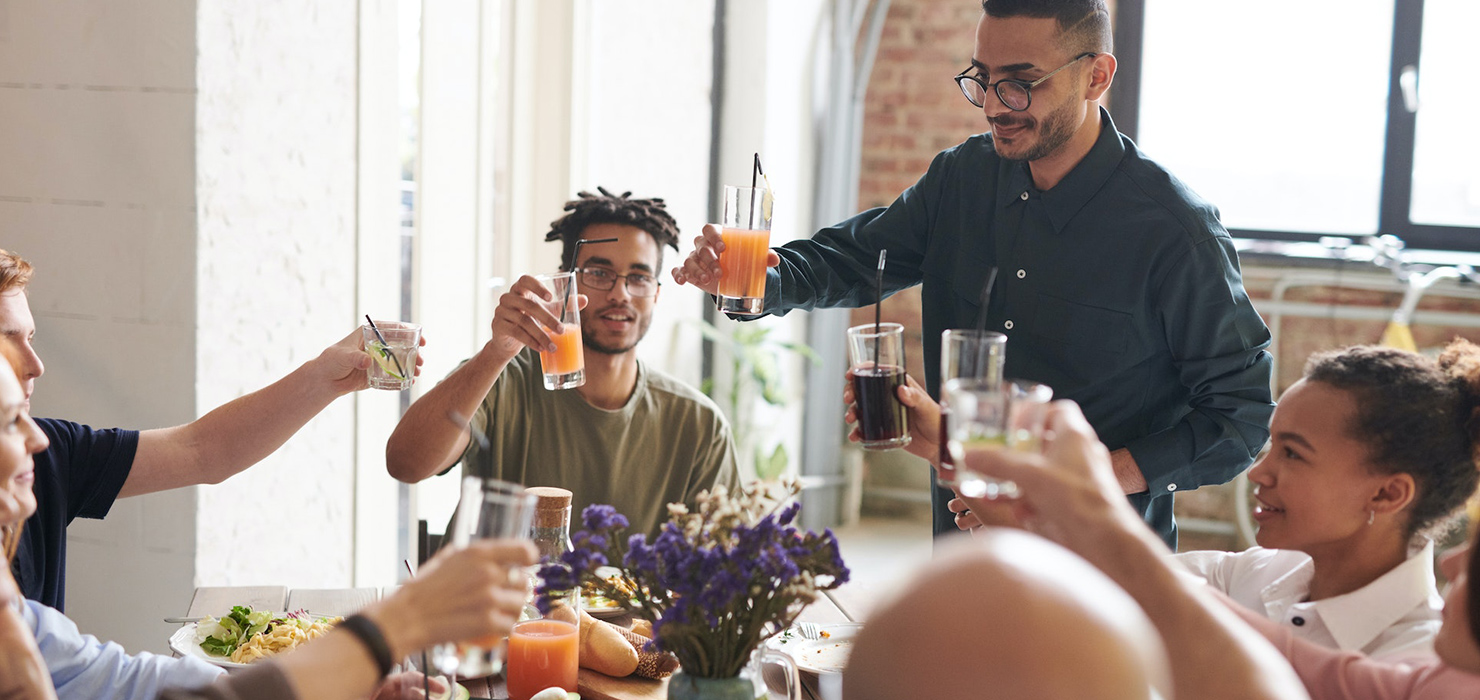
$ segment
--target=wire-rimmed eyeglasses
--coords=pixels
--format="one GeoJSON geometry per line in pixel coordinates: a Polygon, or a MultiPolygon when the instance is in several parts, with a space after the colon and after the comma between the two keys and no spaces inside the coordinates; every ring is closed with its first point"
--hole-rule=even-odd
{"type": "Polygon", "coordinates": [[[986,107],[986,92],[992,90],[1006,107],[1014,111],[1025,111],[1031,106],[1031,89],[1041,84],[1054,75],[1084,58],[1098,56],[1098,52],[1087,52],[1079,55],[1067,63],[1035,80],[1031,81],[1004,78],[994,83],[986,83],[980,77],[967,74],[976,67],[969,66],[959,74],[954,79],[969,102],[979,108],[986,107]]]}
{"type": "Polygon", "coordinates": [[[644,297],[653,296],[661,284],[655,276],[637,272],[621,275],[612,270],[603,268],[577,268],[580,278],[580,284],[584,287],[600,291],[609,291],[615,288],[618,279],[623,280],[627,293],[634,297],[644,297]]]}

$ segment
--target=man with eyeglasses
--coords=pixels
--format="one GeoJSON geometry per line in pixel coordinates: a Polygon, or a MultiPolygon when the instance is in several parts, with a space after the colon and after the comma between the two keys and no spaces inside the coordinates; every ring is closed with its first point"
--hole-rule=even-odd
{"type": "MultiPolygon", "coordinates": [[[[1007,334],[1006,374],[1051,385],[1058,397],[1078,401],[1102,440],[1112,448],[1116,474],[1131,503],[1170,545],[1176,546],[1172,493],[1229,480],[1249,465],[1266,440],[1271,412],[1269,333],[1244,291],[1233,245],[1215,210],[1119,134],[1100,102],[1116,72],[1105,0],[984,0],[970,67],[954,77],[968,101],[982,111],[990,130],[938,155],[922,178],[888,207],[874,209],[772,251],[764,309],[774,315],[820,307],[855,307],[875,303],[873,280],[879,249],[887,249],[886,294],[920,284],[927,391],[938,397],[940,331],[975,326],[990,270],[999,270],[986,311],[987,329],[1007,334]]],[[[707,226],[674,279],[714,293],[720,272],[716,258],[723,245],[718,227],[707,226]]],[[[976,513],[956,518],[947,508],[952,492],[935,487],[935,533],[977,524],[976,513]]],[[[902,387],[899,397],[934,426],[933,405],[921,390],[902,387]]],[[[928,429],[916,432],[910,451],[934,462],[939,451],[928,429]]]]}
{"type": "Polygon", "coordinates": [[[671,501],[693,505],[699,492],[721,484],[733,489],[738,485],[735,452],[728,423],[716,405],[699,391],[637,359],[636,348],[650,327],[660,285],[655,275],[661,267],[664,245],[677,249],[679,229],[661,199],[634,199],[598,188],[599,194],[582,193],[564,206],[567,214],[554,222],[546,240],[562,242],[561,269],[577,271],[586,380],[575,390],[551,391],[544,389],[538,348],[554,348],[548,328],[557,328],[556,319],[533,299],[551,299],[550,291],[531,276],[521,277],[500,299],[492,323],[493,338],[476,354],[409,407],[387,444],[387,468],[394,478],[413,484],[462,462],[465,474],[498,478],[529,486],[557,486],[573,491],[575,517],[592,502],[613,505],[630,520],[629,532],[656,535],[671,501]],[[465,431],[461,416],[472,417],[465,431]],[[469,429],[484,439],[470,440],[469,429]]]}

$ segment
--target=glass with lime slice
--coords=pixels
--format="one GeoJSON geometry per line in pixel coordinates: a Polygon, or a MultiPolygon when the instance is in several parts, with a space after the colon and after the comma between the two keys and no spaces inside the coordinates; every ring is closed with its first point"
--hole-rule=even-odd
{"type": "Polygon", "coordinates": [[[361,327],[365,350],[374,361],[367,371],[370,388],[400,391],[409,388],[414,384],[416,363],[422,329],[420,325],[406,322],[377,320],[361,327]]]}

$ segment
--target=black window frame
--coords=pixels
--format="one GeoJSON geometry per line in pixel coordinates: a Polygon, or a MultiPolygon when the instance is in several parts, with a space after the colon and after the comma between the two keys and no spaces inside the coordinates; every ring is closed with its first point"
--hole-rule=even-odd
{"type": "MultiPolygon", "coordinates": [[[[1480,227],[1422,224],[1413,222],[1410,216],[1417,114],[1407,109],[1400,85],[1401,75],[1411,66],[1422,80],[1421,56],[1424,0],[1395,0],[1387,116],[1378,222],[1376,234],[1322,233],[1266,230],[1230,229],[1232,235],[1243,238],[1311,242],[1334,236],[1348,238],[1357,244],[1369,235],[1395,235],[1403,240],[1407,248],[1480,252],[1480,227]]],[[[1132,140],[1138,139],[1145,13],[1145,0],[1115,0],[1114,39],[1118,70],[1110,91],[1110,101],[1117,127],[1132,140]]]]}

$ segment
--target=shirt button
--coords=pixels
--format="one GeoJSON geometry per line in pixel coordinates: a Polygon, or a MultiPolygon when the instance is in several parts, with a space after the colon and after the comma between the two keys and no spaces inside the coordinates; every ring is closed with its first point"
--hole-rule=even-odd
{"type": "Polygon", "coordinates": [[[1013,329],[1014,325],[1013,320],[1008,320],[1004,323],[1004,327],[1009,330],[1013,329]]]}
{"type": "Polygon", "coordinates": [[[1016,274],[1019,279],[1024,279],[1026,276],[1026,271],[1022,269],[1019,269],[1016,274]]]}
{"type": "Polygon", "coordinates": [[[1300,616],[1296,616],[1291,619],[1292,624],[1298,627],[1303,626],[1306,622],[1305,618],[1300,616]]]}
{"type": "Polygon", "coordinates": [[[1171,483],[1167,485],[1167,491],[1171,492],[1176,490],[1177,489],[1177,485],[1175,483],[1171,483]]]}
{"type": "Polygon", "coordinates": [[[1029,197],[1029,192],[1025,191],[1020,194],[1020,199],[1025,201],[1030,198],[1029,197]]]}

